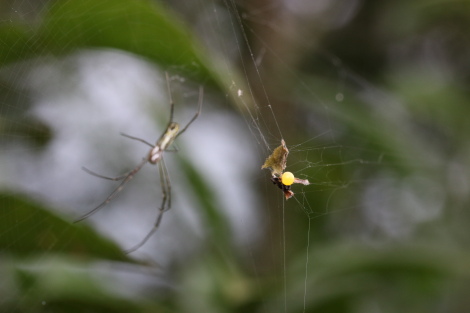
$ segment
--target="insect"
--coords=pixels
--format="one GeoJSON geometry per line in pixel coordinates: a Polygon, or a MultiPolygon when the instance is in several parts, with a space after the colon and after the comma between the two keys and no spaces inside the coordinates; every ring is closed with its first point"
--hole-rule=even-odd
{"type": "Polygon", "coordinates": [[[162,195],[162,201],[160,205],[156,219],[152,228],[140,242],[124,252],[128,254],[135,251],[145,244],[150,237],[156,232],[161,222],[164,212],[171,208],[171,186],[167,169],[164,162],[164,151],[177,151],[175,150],[167,150],[171,145],[175,139],[182,135],[201,113],[203,97],[203,86],[199,88],[198,110],[185,127],[180,130],[179,124],[173,121],[174,109],[174,103],[171,94],[169,74],[166,73],[167,88],[169,93],[170,107],[170,116],[168,124],[164,132],[157,141],[156,144],[152,144],[142,139],[121,133],[122,136],[139,141],[151,147],[151,149],[146,157],[133,169],[124,175],[117,177],[109,177],[98,174],[84,167],[82,169],[86,172],[94,176],[105,179],[115,181],[122,181],[109,195],[102,203],[84,215],[74,221],[75,223],[84,220],[98,211],[111,201],[123,190],[125,186],[141,169],[147,162],[151,164],[158,165],[162,195]]]}
{"type": "Polygon", "coordinates": [[[287,158],[289,151],[286,146],[285,142],[282,138],[281,145],[276,148],[272,153],[266,160],[260,169],[270,168],[272,176],[271,181],[281,189],[284,193],[286,200],[290,199],[295,193],[291,190],[291,186],[295,183],[299,183],[305,185],[310,185],[309,181],[307,180],[296,178],[294,176],[291,172],[284,172],[285,168],[286,168],[287,158]]]}

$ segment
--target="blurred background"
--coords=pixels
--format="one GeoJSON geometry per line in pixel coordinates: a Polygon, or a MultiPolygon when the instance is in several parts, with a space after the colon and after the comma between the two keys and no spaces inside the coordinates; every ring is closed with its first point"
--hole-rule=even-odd
{"type": "Polygon", "coordinates": [[[463,0],[413,1],[321,0],[189,1],[111,0],[1,0],[0,13],[0,312],[467,312],[470,305],[469,195],[470,191],[469,55],[470,3],[463,0]],[[202,113],[174,145],[179,151],[164,154],[171,181],[171,210],[165,213],[159,230],[141,249],[127,255],[123,251],[138,243],[152,228],[162,196],[157,167],[147,164],[114,200],[89,219],[74,224],[74,220],[100,204],[116,188],[116,182],[99,179],[81,170],[82,165],[105,176],[119,176],[134,168],[150,150],[144,144],[119,136],[122,132],[154,143],[163,132],[170,118],[170,93],[175,105],[174,120],[184,127],[197,111],[200,85],[204,88],[202,113]],[[296,196],[288,201],[270,179],[270,172],[259,167],[284,138],[290,151],[286,169],[312,184],[291,187],[296,196]]]}

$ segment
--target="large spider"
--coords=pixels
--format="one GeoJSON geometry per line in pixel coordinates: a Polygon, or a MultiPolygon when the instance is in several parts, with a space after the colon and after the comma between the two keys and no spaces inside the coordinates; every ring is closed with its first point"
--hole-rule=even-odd
{"type": "Polygon", "coordinates": [[[84,215],[74,221],[75,222],[81,221],[92,215],[102,208],[117,196],[118,193],[122,191],[127,183],[134,178],[134,177],[147,162],[151,164],[158,164],[159,173],[162,192],[162,201],[153,227],[145,237],[136,245],[125,251],[125,253],[129,253],[133,252],[145,244],[150,237],[155,233],[159,226],[163,217],[163,213],[171,208],[171,186],[167,169],[165,165],[163,156],[165,152],[173,142],[177,138],[184,133],[200,114],[202,108],[203,90],[201,85],[199,92],[198,111],[180,132],[179,124],[173,121],[174,109],[174,103],[172,99],[168,72],[166,76],[170,102],[170,119],[165,131],[157,141],[155,145],[148,142],[142,139],[120,133],[125,137],[139,141],[148,145],[151,149],[146,157],[135,168],[124,175],[117,177],[109,177],[98,174],[84,167],[83,170],[92,175],[105,179],[116,181],[122,181],[102,203],[84,215]]]}

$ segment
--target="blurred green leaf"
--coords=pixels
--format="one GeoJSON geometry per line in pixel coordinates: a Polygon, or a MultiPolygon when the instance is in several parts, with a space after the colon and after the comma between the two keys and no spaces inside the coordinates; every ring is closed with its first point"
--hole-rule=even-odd
{"type": "Polygon", "coordinates": [[[0,66],[3,66],[13,62],[25,60],[38,54],[42,49],[39,43],[35,38],[35,34],[28,30],[26,26],[14,24],[2,22],[4,23],[0,23],[0,49],[3,53],[0,53],[0,66]]]}
{"type": "Polygon", "coordinates": [[[165,68],[172,67],[174,71],[179,71],[189,78],[218,86],[231,96],[233,103],[243,110],[251,104],[252,98],[240,99],[237,89],[232,88],[235,81],[239,89],[246,89],[244,80],[236,68],[230,68],[230,75],[227,75],[228,63],[221,67],[189,30],[189,28],[180,21],[179,17],[157,1],[133,0],[105,0],[97,2],[92,0],[71,0],[67,1],[50,1],[46,7],[41,23],[26,31],[24,27],[13,22],[0,24],[0,43],[6,53],[0,53],[0,66],[13,62],[25,61],[33,57],[68,54],[78,49],[101,48],[111,48],[130,52],[143,57],[165,68]]]}
{"type": "Polygon", "coordinates": [[[77,48],[95,47],[108,48],[114,48],[135,53],[161,64],[172,65],[193,64],[192,68],[187,71],[192,73],[196,71],[205,72],[204,66],[201,62],[196,42],[187,29],[181,24],[176,16],[162,5],[155,1],[106,0],[97,2],[90,0],[76,0],[72,1],[59,1],[53,3],[38,32],[45,48],[54,53],[65,53],[77,48]]]}
{"type": "MultiPolygon", "coordinates": [[[[122,274],[127,268],[115,262],[88,262],[67,256],[66,255],[51,255],[17,259],[4,258],[0,268],[0,273],[2,277],[0,305],[0,311],[5,312],[121,312],[139,312],[146,309],[150,312],[169,312],[165,304],[159,304],[154,301],[141,297],[135,289],[142,288],[138,279],[139,275],[127,280],[119,279],[118,271],[122,274]]],[[[127,267],[129,278],[137,272],[127,267]]]]}
{"type": "Polygon", "coordinates": [[[24,195],[4,193],[0,194],[2,206],[0,210],[0,250],[4,254],[24,257],[49,253],[55,253],[97,258],[101,258],[118,261],[131,261],[122,251],[121,248],[110,240],[103,237],[91,228],[83,224],[73,224],[37,202],[24,195]]]}
{"type": "Polygon", "coordinates": [[[198,66],[204,71],[196,49],[196,43],[189,33],[178,21],[177,17],[156,2],[145,1],[113,0],[106,0],[98,2],[90,0],[75,0],[71,1],[50,1],[43,17],[43,21],[36,30],[26,32],[24,27],[11,23],[4,23],[0,29],[0,36],[2,44],[8,52],[0,54],[0,66],[9,62],[23,60],[28,57],[51,54],[62,54],[70,52],[78,48],[114,48],[136,53],[163,64],[174,65],[198,63],[189,71],[194,72],[198,66]]]}

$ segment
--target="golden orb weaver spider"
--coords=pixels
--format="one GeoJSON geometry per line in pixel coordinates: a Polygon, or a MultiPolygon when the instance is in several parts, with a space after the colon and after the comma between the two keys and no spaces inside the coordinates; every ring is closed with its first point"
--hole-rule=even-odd
{"type": "Polygon", "coordinates": [[[105,200],[96,207],[73,222],[76,223],[88,218],[114,199],[124,188],[127,183],[136,175],[147,162],[158,165],[160,180],[162,191],[162,201],[153,227],[139,243],[129,249],[125,250],[126,255],[142,247],[157,230],[161,222],[164,212],[171,208],[171,186],[167,169],[165,165],[163,155],[176,138],[183,134],[196,119],[200,114],[202,109],[203,95],[203,87],[200,86],[199,91],[198,110],[192,118],[181,131],[178,123],[173,121],[174,109],[174,103],[171,94],[169,74],[165,72],[170,103],[170,118],[165,131],[160,137],[154,145],[142,139],[121,133],[122,136],[139,141],[151,147],[151,149],[146,157],[133,169],[124,175],[117,177],[109,177],[98,174],[84,167],[82,169],[86,172],[94,176],[105,179],[115,181],[122,181],[109,195],[105,200]]]}

